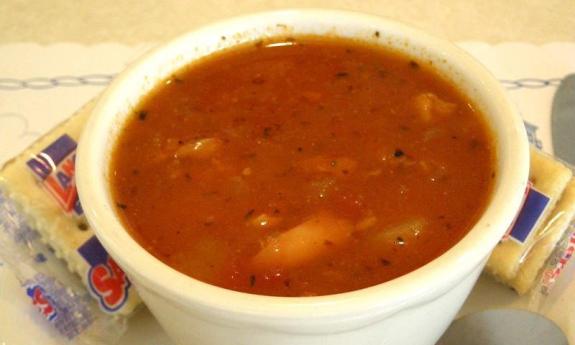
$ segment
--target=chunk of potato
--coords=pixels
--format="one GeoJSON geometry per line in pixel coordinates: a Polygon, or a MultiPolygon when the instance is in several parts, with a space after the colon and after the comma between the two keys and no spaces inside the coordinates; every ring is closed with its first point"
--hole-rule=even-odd
{"type": "Polygon", "coordinates": [[[221,147],[223,143],[220,139],[216,138],[205,138],[196,141],[187,143],[181,146],[175,151],[174,156],[176,158],[191,158],[204,159],[212,157],[221,147]]]}
{"type": "Polygon", "coordinates": [[[446,116],[452,114],[457,108],[456,104],[451,103],[443,100],[433,93],[427,92],[415,96],[414,101],[414,106],[422,121],[427,123],[440,117],[446,116]]]}
{"type": "Polygon", "coordinates": [[[377,216],[376,218],[373,214],[369,214],[365,216],[356,223],[355,228],[356,230],[361,231],[366,230],[373,227],[377,224],[377,216]]]}
{"type": "Polygon", "coordinates": [[[353,224],[349,221],[325,213],[316,215],[299,225],[274,237],[270,238],[267,243],[252,260],[254,267],[260,269],[285,268],[295,267],[306,263],[316,258],[326,254],[345,243],[353,230],[353,224]]]}
{"type": "Polygon", "coordinates": [[[424,229],[426,223],[424,219],[420,218],[413,218],[387,228],[385,228],[376,234],[373,242],[377,245],[392,242],[398,245],[404,245],[418,238],[424,229]]]}
{"type": "Polygon", "coordinates": [[[194,277],[207,281],[212,281],[216,278],[217,274],[224,266],[228,262],[228,258],[229,246],[211,237],[207,237],[198,240],[191,246],[185,250],[180,251],[176,251],[169,257],[168,262],[177,267],[181,267],[184,272],[193,273],[194,277]]]}

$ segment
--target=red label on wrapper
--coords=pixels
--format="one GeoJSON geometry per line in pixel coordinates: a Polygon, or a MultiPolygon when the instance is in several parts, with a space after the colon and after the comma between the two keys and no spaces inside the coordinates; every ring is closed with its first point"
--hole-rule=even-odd
{"type": "Polygon", "coordinates": [[[87,279],[91,294],[98,299],[101,307],[108,312],[114,312],[120,309],[126,302],[129,296],[129,291],[131,284],[129,280],[121,269],[105,250],[94,235],[78,249],[81,256],[92,266],[88,272],[87,279]]]}
{"type": "Polygon", "coordinates": [[[34,285],[26,287],[26,292],[28,296],[32,299],[32,303],[47,320],[50,321],[54,320],[58,314],[53,302],[51,298],[47,296],[45,290],[41,286],[37,285],[34,285]]]}
{"type": "Polygon", "coordinates": [[[563,270],[575,252],[575,230],[573,227],[569,230],[571,232],[568,237],[567,242],[566,240],[563,246],[560,243],[552,255],[541,276],[541,290],[544,294],[548,294],[563,270]]]}

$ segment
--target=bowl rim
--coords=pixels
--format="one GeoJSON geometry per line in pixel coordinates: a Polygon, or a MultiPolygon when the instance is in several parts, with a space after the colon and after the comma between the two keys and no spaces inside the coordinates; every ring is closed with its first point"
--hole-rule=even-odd
{"type": "Polygon", "coordinates": [[[311,315],[316,320],[332,320],[336,318],[356,318],[368,314],[388,315],[406,307],[429,301],[446,292],[476,267],[484,263],[490,251],[496,244],[512,221],[521,204],[527,182],[529,157],[527,137],[521,119],[499,83],[485,68],[464,52],[450,43],[399,23],[371,15],[348,11],[317,9],[291,9],[259,13],[225,20],[187,33],[148,53],[116,78],[100,98],[85,128],[78,147],[77,160],[77,183],[80,199],[87,218],[101,243],[132,279],[177,304],[215,312],[225,311],[228,318],[238,315],[264,317],[266,322],[309,319],[311,315]],[[442,255],[418,269],[393,280],[371,287],[339,294],[314,297],[275,297],[238,292],[207,284],[180,273],[158,260],[141,247],[124,229],[111,205],[113,201],[108,198],[105,174],[107,151],[103,144],[113,121],[119,112],[117,106],[130,85],[130,81],[143,73],[147,65],[161,59],[166,54],[172,54],[201,35],[214,35],[232,29],[262,26],[266,23],[291,23],[310,21],[319,18],[325,18],[332,23],[342,22],[374,27],[422,42],[452,63],[465,69],[477,79],[476,86],[491,95],[501,114],[506,114],[501,120],[505,125],[496,139],[499,150],[499,168],[491,202],[477,223],[462,240],[442,255]],[[447,271],[453,274],[442,274],[442,279],[435,278],[439,271],[447,271]]]}

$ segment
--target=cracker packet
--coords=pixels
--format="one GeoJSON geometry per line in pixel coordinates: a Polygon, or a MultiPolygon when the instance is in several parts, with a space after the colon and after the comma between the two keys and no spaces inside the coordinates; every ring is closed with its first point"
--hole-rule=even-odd
{"type": "Polygon", "coordinates": [[[530,153],[530,165],[529,184],[525,194],[523,205],[508,232],[496,247],[488,260],[485,270],[499,281],[515,290],[520,295],[530,294],[531,304],[534,309],[538,309],[549,294],[575,250],[575,180],[573,176],[575,169],[567,164],[533,147],[530,153]]]}
{"type": "Polygon", "coordinates": [[[142,303],[128,278],[98,241],[84,216],[75,185],[75,153],[77,140],[94,105],[93,101],[80,110],[71,118],[34,143],[22,153],[0,168],[0,256],[15,273],[22,285],[23,292],[30,297],[31,304],[35,306],[62,339],[62,343],[93,345],[115,343],[125,331],[127,320],[142,303]]]}
{"type": "Polygon", "coordinates": [[[22,293],[28,297],[31,305],[41,314],[46,321],[46,328],[61,344],[94,345],[114,344],[126,330],[128,320],[125,316],[109,314],[103,311],[96,300],[92,297],[78,276],[69,271],[63,261],[57,258],[53,249],[41,241],[39,234],[28,225],[26,221],[9,199],[0,193],[0,257],[14,272],[22,287],[22,293]]]}

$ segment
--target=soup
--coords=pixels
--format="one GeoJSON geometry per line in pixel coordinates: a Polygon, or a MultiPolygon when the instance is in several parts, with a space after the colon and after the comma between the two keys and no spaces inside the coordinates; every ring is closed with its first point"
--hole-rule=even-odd
{"type": "Polygon", "coordinates": [[[435,72],[430,62],[418,61],[384,48],[350,40],[309,36],[255,42],[209,56],[171,75],[140,102],[120,133],[111,160],[110,183],[118,214],[133,237],[155,257],[177,270],[202,281],[225,288],[250,293],[281,296],[309,296],[333,294],[360,289],[388,281],[423,266],[455,245],[473,226],[485,208],[493,188],[496,151],[487,124],[465,95],[435,72]]]}

